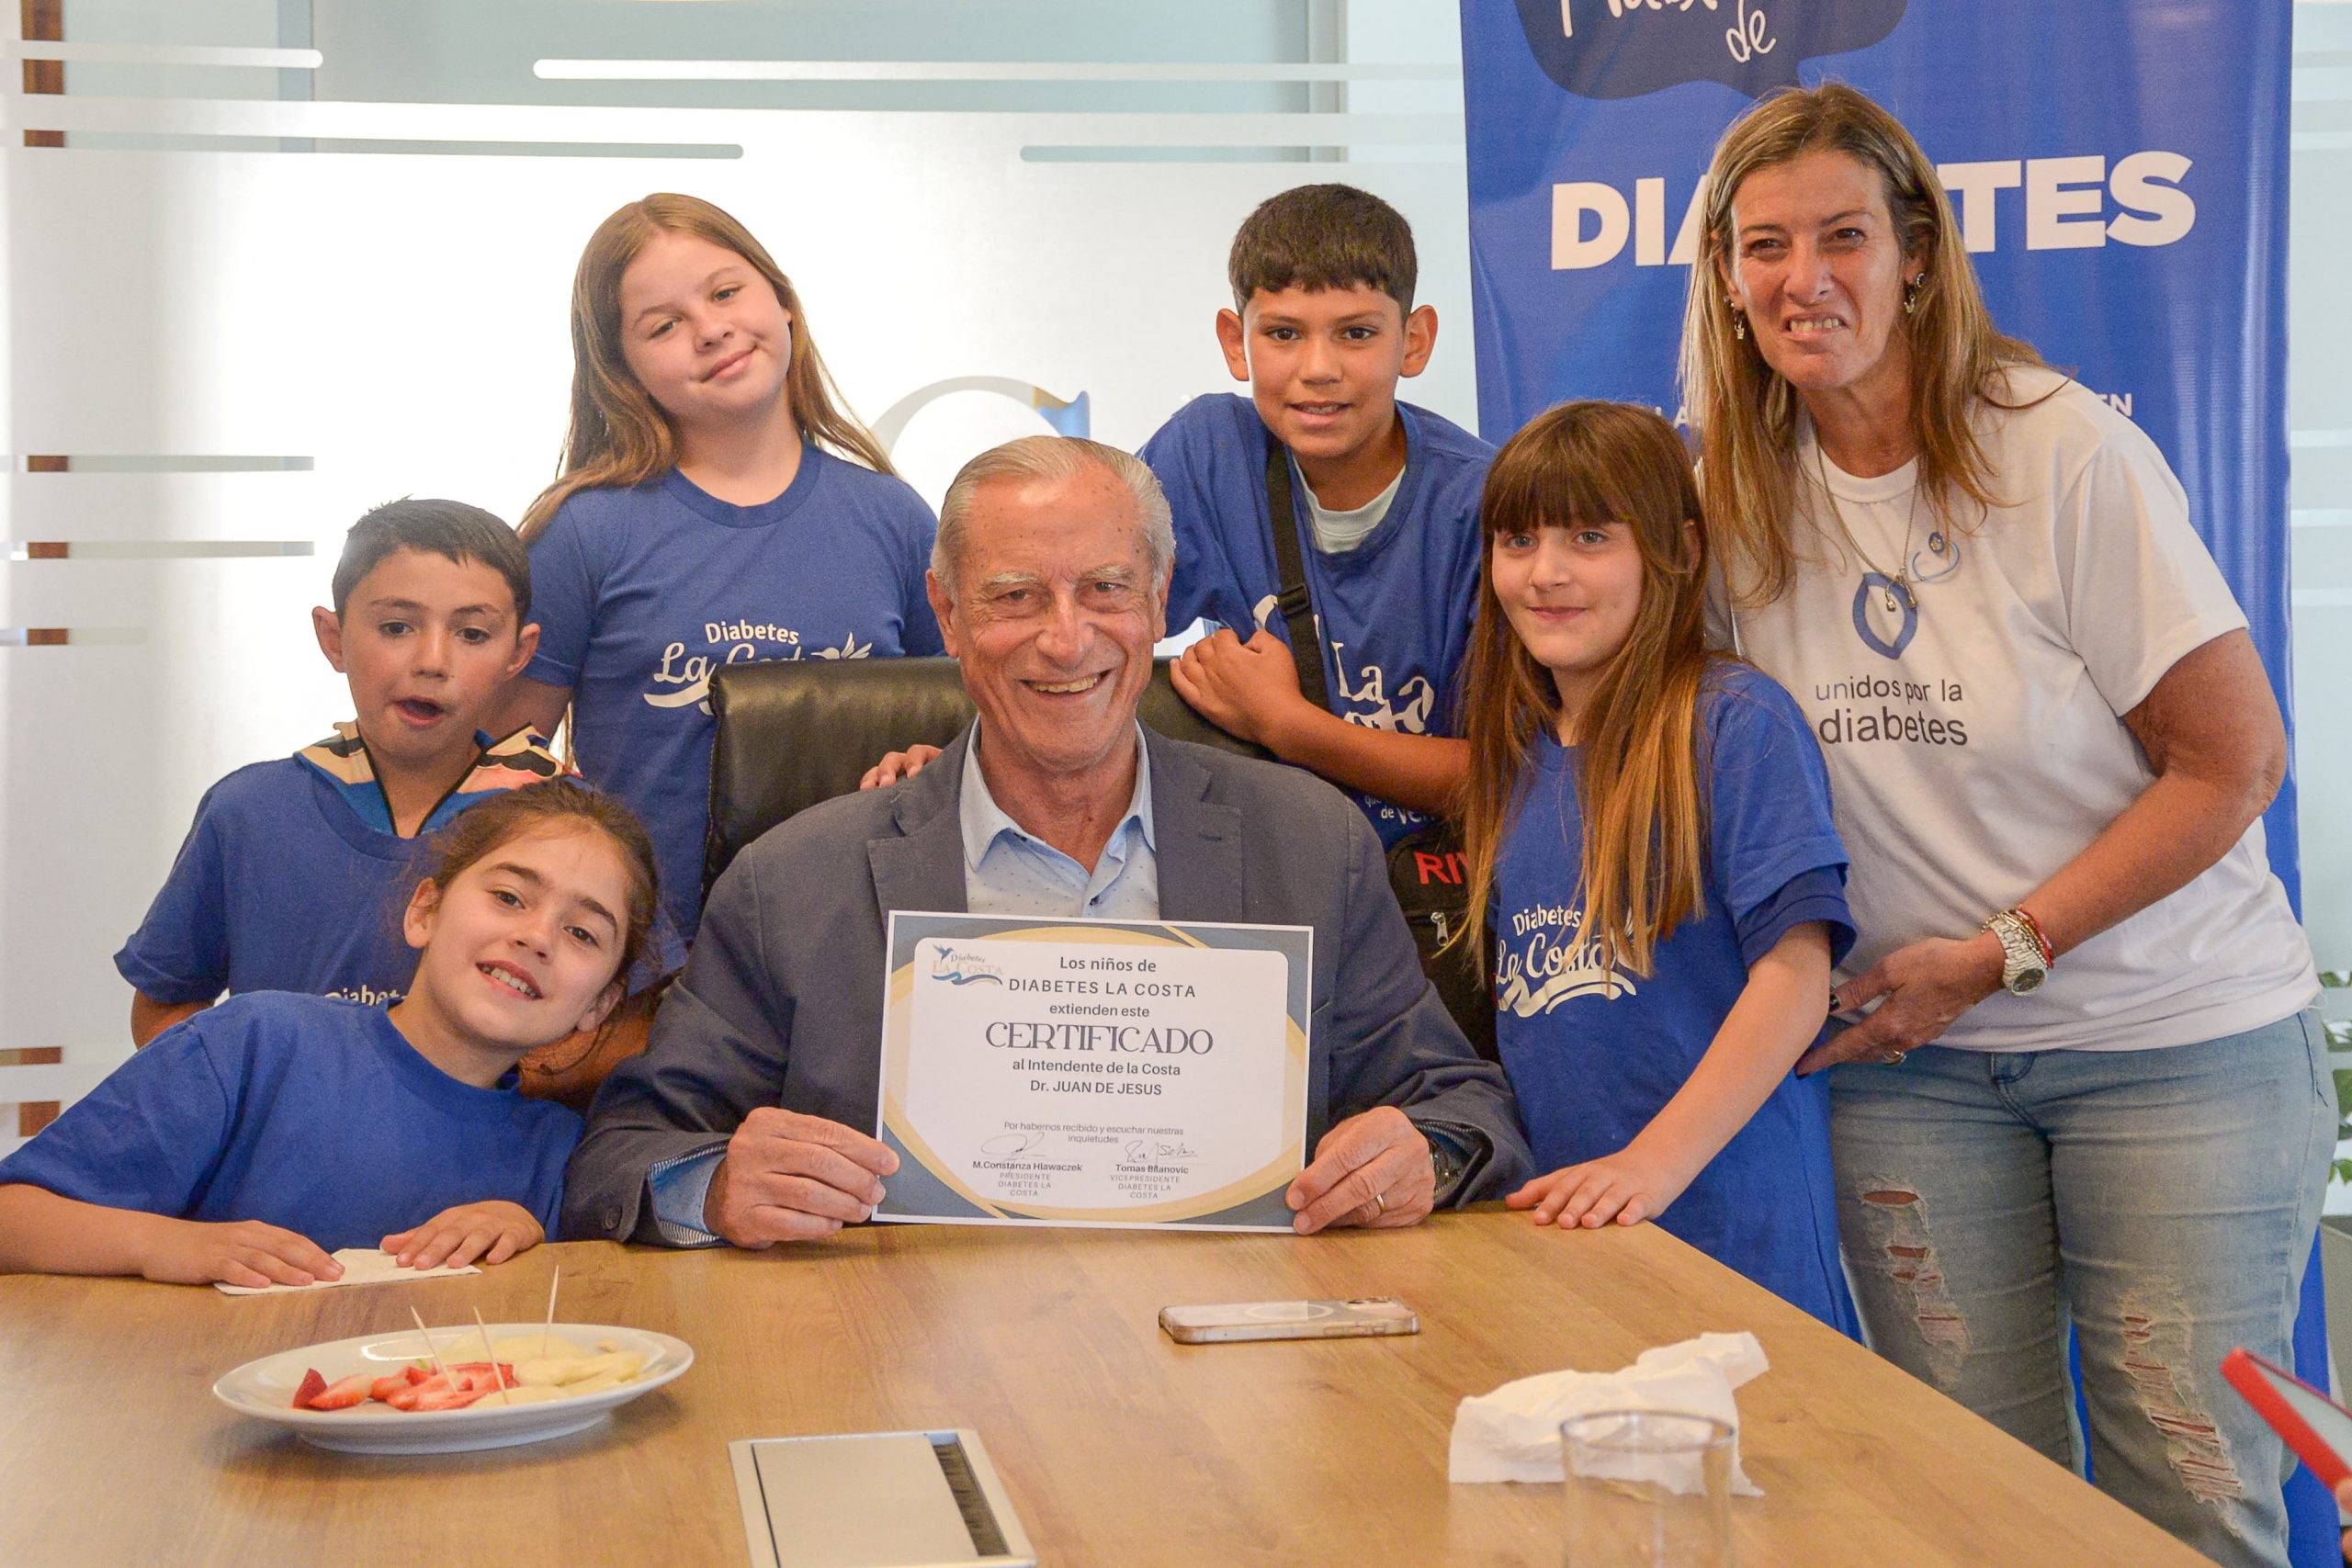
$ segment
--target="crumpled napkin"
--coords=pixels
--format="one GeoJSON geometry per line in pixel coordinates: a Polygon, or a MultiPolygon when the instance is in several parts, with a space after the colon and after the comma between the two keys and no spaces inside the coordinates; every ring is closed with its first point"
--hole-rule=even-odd
{"type": "MultiPolygon", "coordinates": [[[[1451,1483],[1560,1482],[1564,1475],[1559,1424],[1582,1414],[1610,1410],[1664,1411],[1712,1416],[1737,1428],[1738,1419],[1734,1390],[1770,1368],[1766,1356],[1752,1333],[1712,1333],[1643,1352],[1632,1365],[1612,1374],[1564,1371],[1517,1380],[1481,1396],[1466,1397],[1458,1405],[1448,1454],[1451,1483]]],[[[1739,1495],[1762,1496],[1740,1466],[1735,1435],[1731,1487],[1739,1495]]]]}
{"type": "Polygon", "coordinates": [[[272,1284],[265,1287],[244,1287],[216,1281],[215,1288],[221,1293],[233,1296],[288,1292],[480,1273],[481,1269],[472,1265],[452,1268],[446,1266],[426,1269],[400,1268],[394,1257],[378,1248],[341,1248],[331,1255],[345,1268],[343,1275],[334,1280],[317,1280],[308,1285],[272,1284]]]}

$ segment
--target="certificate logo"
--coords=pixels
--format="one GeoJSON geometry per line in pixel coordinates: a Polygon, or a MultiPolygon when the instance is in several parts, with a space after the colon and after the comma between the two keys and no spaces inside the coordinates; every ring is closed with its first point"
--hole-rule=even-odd
{"type": "Polygon", "coordinates": [[[943,946],[933,950],[931,975],[933,979],[958,987],[980,983],[1002,987],[1005,983],[1001,971],[974,952],[943,946]]]}

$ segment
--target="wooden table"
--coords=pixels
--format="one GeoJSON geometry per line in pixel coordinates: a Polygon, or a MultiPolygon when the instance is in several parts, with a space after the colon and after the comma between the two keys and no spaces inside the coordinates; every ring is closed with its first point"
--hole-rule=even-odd
{"type": "Polygon", "coordinates": [[[595,1243],[545,1247],[481,1277],[245,1299],[131,1280],[0,1279],[0,1560],[12,1564],[217,1563],[742,1564],[747,1559],[726,1443],[745,1437],[948,1426],[978,1427],[1045,1562],[1069,1565],[1435,1562],[1557,1565],[1557,1487],[1447,1484],[1447,1441],[1456,1401],[1538,1371],[1616,1369],[1645,1348],[1713,1328],[1756,1331],[1773,1368],[1741,1392],[1744,1462],[1766,1496],[1733,1504],[1743,1564],[2196,1564],[2206,1561],[1960,1407],[1653,1227],[1565,1236],[1495,1213],[1441,1216],[1415,1229],[1315,1238],[882,1225],[769,1254],[668,1253],[595,1243]],[[563,1266],[562,1317],[663,1330],[694,1345],[693,1370],[588,1432],[531,1447],[435,1458],[361,1458],[315,1450],[211,1399],[216,1376],[265,1353],[406,1325],[412,1303],[433,1324],[537,1317],[556,1263],[563,1266]],[[1415,1305],[1424,1325],[1418,1337],[1183,1347],[1158,1332],[1156,1311],[1170,1303],[1385,1294],[1415,1305]]]}

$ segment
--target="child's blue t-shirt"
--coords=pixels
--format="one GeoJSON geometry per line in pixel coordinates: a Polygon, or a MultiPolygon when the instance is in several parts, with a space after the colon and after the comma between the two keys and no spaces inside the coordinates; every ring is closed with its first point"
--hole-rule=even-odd
{"type": "MultiPolygon", "coordinates": [[[[1854,941],[1843,888],[1848,858],[1832,822],[1828,779],[1817,745],[1788,693],[1758,671],[1725,661],[1704,682],[1697,728],[1707,827],[1704,911],[1656,946],[1648,976],[1569,956],[1580,927],[1581,820],[1575,750],[1540,735],[1497,863],[1492,910],[1498,1043],[1541,1172],[1619,1153],[1689,1079],[1747,983],[1748,968],[1794,926],[1818,920],[1829,928],[1833,963],[1854,941]]],[[[1656,1223],[1769,1290],[1849,1335],[1858,1327],[1839,1262],[1826,1078],[1788,1077],[1656,1223]]]]}
{"type": "Polygon", "coordinates": [[[714,728],[707,698],[710,672],[719,665],[752,660],[938,655],[944,648],[923,586],[937,521],[925,502],[905,483],[809,446],[786,492],[765,504],[741,507],[711,497],[676,471],[631,489],[582,490],[569,497],[531,547],[533,613],[542,633],[527,678],[571,690],[574,757],[588,781],[624,798],[641,817],[656,851],[665,913],[674,929],[662,944],[673,961],[698,925],[714,728]]]}
{"type": "Polygon", "coordinates": [[[0,1165],[0,1183],[27,1183],[81,1201],[209,1223],[256,1220],[299,1233],[326,1250],[371,1247],[455,1205],[502,1199],[528,1209],[551,1238],[556,1233],[565,1165],[583,1129],[580,1117],[558,1104],[525,1098],[511,1088],[482,1089],[450,1077],[417,1053],[380,1009],[324,998],[277,992],[232,998],[161,1034],[0,1165]]]}
{"type": "MultiPolygon", "coordinates": [[[[1331,711],[1353,724],[1411,734],[1455,735],[1455,685],[1476,610],[1483,542],[1478,507],[1493,447],[1437,414],[1398,402],[1407,439],[1406,466],[1396,495],[1374,530],[1351,551],[1328,555],[1316,547],[1303,486],[1294,486],[1294,525],[1324,641],[1323,656],[1331,711]]],[[[1169,420],[1139,451],[1168,495],[1175,523],[1176,558],[1168,615],[1171,632],[1204,617],[1247,637],[1261,626],[1288,641],[1286,622],[1274,603],[1281,583],[1270,528],[1265,475],[1272,437],[1249,397],[1213,393],[1195,399],[1169,420]]],[[[1405,807],[1351,792],[1388,845],[1428,820],[1405,807]]]]}
{"type": "Polygon", "coordinates": [[[171,871],[140,926],[114,958],[118,970],[138,991],[165,1005],[212,1001],[224,992],[293,991],[386,1006],[402,998],[417,957],[401,934],[401,915],[424,869],[419,840],[489,795],[559,775],[561,765],[537,737],[523,730],[484,747],[473,768],[428,815],[416,838],[399,837],[356,724],[345,722],[332,736],[288,758],[249,765],[223,778],[206,793],[171,871]]]}

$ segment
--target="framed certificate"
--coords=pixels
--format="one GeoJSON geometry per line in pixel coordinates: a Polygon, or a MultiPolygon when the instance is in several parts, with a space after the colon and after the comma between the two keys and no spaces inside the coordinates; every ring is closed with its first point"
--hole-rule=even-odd
{"type": "Polygon", "coordinates": [[[891,914],[877,1134],[901,1159],[874,1218],[888,1221],[1289,1231],[1283,1191],[1304,1167],[1313,931],[1310,928],[1036,919],[899,911],[891,914]]]}

